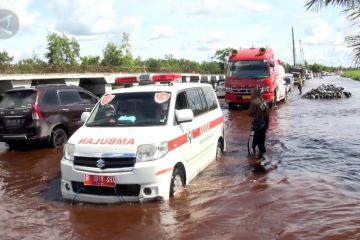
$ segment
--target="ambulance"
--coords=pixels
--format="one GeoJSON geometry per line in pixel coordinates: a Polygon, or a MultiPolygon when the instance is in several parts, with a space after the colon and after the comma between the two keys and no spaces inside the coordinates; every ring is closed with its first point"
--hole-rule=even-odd
{"type": "Polygon", "coordinates": [[[172,74],[153,74],[150,78],[145,80],[138,77],[129,77],[117,78],[115,82],[133,86],[114,90],[103,95],[91,113],[82,113],[81,120],[85,123],[70,138],[64,148],[64,152],[61,161],[61,191],[63,198],[72,201],[99,203],[132,202],[140,202],[154,200],[166,200],[174,196],[212,162],[220,157],[226,149],[224,117],[215,93],[211,85],[198,83],[183,83],[173,82],[179,77],[172,74]]]}

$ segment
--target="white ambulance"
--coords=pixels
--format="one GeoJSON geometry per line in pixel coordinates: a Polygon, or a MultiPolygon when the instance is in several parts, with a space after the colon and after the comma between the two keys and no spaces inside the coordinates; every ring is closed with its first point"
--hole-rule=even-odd
{"type": "MultiPolygon", "coordinates": [[[[213,161],[219,157],[226,147],[224,132],[224,118],[213,88],[210,84],[192,83],[173,83],[169,81],[177,78],[174,74],[152,75],[150,80],[143,81],[137,86],[118,89],[104,95],[99,101],[91,113],[83,113],[81,118],[84,124],[79,130],[75,132],[64,147],[64,153],[61,163],[61,190],[63,198],[73,201],[79,201],[99,203],[112,203],[121,201],[132,202],[139,202],[157,199],[165,200],[173,196],[213,161]],[[149,82],[161,82],[154,84],[143,84],[149,82]]],[[[126,84],[138,82],[138,77],[116,78],[116,82],[126,84]]]]}

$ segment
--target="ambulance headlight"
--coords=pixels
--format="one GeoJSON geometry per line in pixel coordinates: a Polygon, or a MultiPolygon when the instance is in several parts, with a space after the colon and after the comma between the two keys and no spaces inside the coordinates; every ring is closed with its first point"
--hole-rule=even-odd
{"type": "Polygon", "coordinates": [[[167,142],[163,142],[161,143],[153,144],[149,144],[139,145],[138,149],[137,150],[137,154],[136,161],[139,162],[149,161],[156,160],[163,157],[168,151],[168,149],[167,142]]]}
{"type": "Polygon", "coordinates": [[[64,159],[72,161],[74,160],[74,155],[75,145],[73,144],[66,143],[64,147],[64,151],[63,155],[64,159]]]}

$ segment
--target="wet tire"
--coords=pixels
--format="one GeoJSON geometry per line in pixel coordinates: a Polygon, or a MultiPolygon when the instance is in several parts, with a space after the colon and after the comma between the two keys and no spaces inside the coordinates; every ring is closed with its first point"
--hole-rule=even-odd
{"type": "Polygon", "coordinates": [[[216,150],[215,160],[219,160],[222,156],[223,151],[223,147],[221,141],[218,141],[217,145],[216,150]]]}
{"type": "Polygon", "coordinates": [[[275,108],[277,104],[277,92],[278,91],[274,90],[274,98],[270,105],[270,108],[275,108]]]}
{"type": "Polygon", "coordinates": [[[288,100],[288,92],[286,92],[285,95],[284,99],[284,103],[286,103],[288,100]]]}
{"type": "Polygon", "coordinates": [[[56,148],[63,147],[66,143],[68,139],[67,134],[64,129],[60,128],[55,128],[57,129],[54,129],[51,135],[50,142],[50,146],[54,148],[56,148]]]}
{"type": "Polygon", "coordinates": [[[177,192],[184,187],[185,183],[184,174],[179,168],[175,168],[172,175],[171,180],[170,186],[170,190],[169,194],[170,198],[174,197],[176,193],[177,192]]]}
{"type": "Polygon", "coordinates": [[[236,104],[232,103],[228,103],[228,109],[231,110],[235,110],[237,106],[236,104]]]}

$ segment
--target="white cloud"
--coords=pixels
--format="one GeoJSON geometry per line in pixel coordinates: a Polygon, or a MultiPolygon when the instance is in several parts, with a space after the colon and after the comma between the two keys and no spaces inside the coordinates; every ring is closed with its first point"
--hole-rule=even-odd
{"type": "Polygon", "coordinates": [[[143,21],[143,17],[141,16],[124,16],[123,20],[120,25],[121,26],[125,28],[136,28],[142,25],[143,21]]]}
{"type": "Polygon", "coordinates": [[[56,0],[47,4],[47,8],[54,9],[58,20],[62,19],[56,23],[56,30],[62,32],[76,36],[81,35],[94,35],[109,34],[122,31],[118,27],[118,21],[116,13],[114,9],[114,1],[110,0],[96,1],[97,0],[77,1],[60,1],[56,0]]]}
{"type": "Polygon", "coordinates": [[[255,0],[240,0],[239,3],[239,5],[247,10],[252,11],[260,12],[269,11],[272,9],[271,5],[264,3],[256,3],[255,0]]]}
{"type": "Polygon", "coordinates": [[[37,20],[39,14],[35,11],[30,11],[29,8],[30,3],[31,5],[31,0],[20,0],[16,1],[10,0],[2,0],[0,3],[0,8],[5,9],[7,9],[13,11],[17,16],[19,20],[19,30],[26,30],[24,31],[32,30],[36,30],[36,28],[35,24],[37,20]]]}
{"type": "Polygon", "coordinates": [[[217,9],[219,1],[217,0],[204,0],[200,3],[195,5],[196,4],[192,3],[187,11],[189,15],[205,15],[209,14],[213,12],[217,9]]]}
{"type": "Polygon", "coordinates": [[[168,38],[172,38],[176,33],[176,32],[171,26],[167,25],[158,25],[160,26],[155,26],[151,29],[150,40],[164,39],[168,38]]]}

